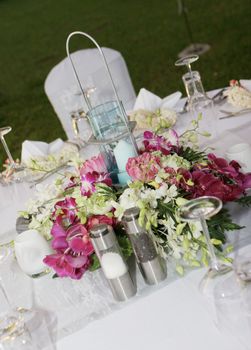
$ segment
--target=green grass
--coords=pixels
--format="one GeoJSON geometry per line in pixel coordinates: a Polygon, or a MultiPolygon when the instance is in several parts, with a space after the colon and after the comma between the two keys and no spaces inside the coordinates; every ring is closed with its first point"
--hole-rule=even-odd
{"type": "MultiPolygon", "coordinates": [[[[101,45],[119,50],[126,60],[136,91],[144,87],[163,97],[170,93],[179,89],[183,91],[181,77],[183,70],[174,66],[178,53],[189,44],[183,19],[177,13],[177,2],[160,0],[41,0],[0,0],[0,126],[11,125],[14,132],[5,137],[15,157],[20,156],[21,144],[24,139],[51,141],[57,137],[66,138],[62,128],[44,92],[44,81],[51,68],[66,56],[65,49],[65,41],[68,34],[75,30],[85,31],[94,36],[101,45]]],[[[226,86],[231,78],[250,78],[251,67],[250,42],[251,5],[250,0],[186,0],[189,11],[189,15],[196,42],[208,42],[212,48],[193,66],[201,73],[205,88],[210,89],[226,86]]],[[[73,50],[87,47],[87,42],[83,40],[74,40],[73,50]]],[[[0,162],[6,157],[0,145],[0,162]]]]}

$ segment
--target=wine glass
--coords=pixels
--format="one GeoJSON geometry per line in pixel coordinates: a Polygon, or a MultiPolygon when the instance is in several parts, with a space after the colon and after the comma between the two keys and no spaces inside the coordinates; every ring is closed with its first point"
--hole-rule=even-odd
{"type": "Polygon", "coordinates": [[[204,196],[188,201],[186,204],[179,208],[179,215],[182,221],[188,222],[195,221],[199,221],[201,224],[203,232],[205,237],[208,250],[210,258],[210,263],[209,268],[205,276],[200,284],[200,288],[203,292],[209,280],[213,279],[213,278],[227,273],[232,270],[231,266],[224,264],[218,259],[215,253],[213,244],[211,243],[210,236],[206,220],[218,213],[222,207],[222,201],[216,197],[210,196],[204,196]]]}
{"type": "Polygon", "coordinates": [[[9,133],[12,129],[9,125],[5,127],[1,127],[0,130],[0,139],[4,148],[10,163],[10,170],[6,172],[5,176],[2,175],[0,179],[2,184],[6,185],[7,184],[11,182],[21,182],[22,180],[21,176],[20,176],[19,172],[24,170],[24,167],[14,161],[8,146],[5,140],[4,136],[9,133]]]}
{"type": "Polygon", "coordinates": [[[79,98],[79,100],[77,104],[75,104],[75,108],[74,109],[70,111],[71,123],[77,144],[80,148],[80,149],[84,147],[86,143],[85,139],[89,136],[90,136],[89,127],[89,122],[86,113],[82,107],[82,94],[84,94],[87,105],[88,108],[91,109],[93,105],[92,100],[93,95],[96,90],[96,87],[92,86],[86,88],[82,91],[77,90],[74,95],[75,95],[75,97],[79,98]],[[81,133],[82,135],[84,130],[84,139],[80,135],[81,133]],[[76,106],[80,107],[76,110],[76,106]],[[81,127],[81,126],[81,121],[83,125],[83,127],[81,127]]]}
{"type": "Polygon", "coordinates": [[[187,102],[187,108],[190,113],[190,118],[197,119],[198,115],[202,113],[202,119],[199,124],[199,131],[205,131],[216,136],[217,132],[217,119],[216,114],[214,110],[214,105],[213,100],[208,97],[204,89],[199,72],[191,70],[191,64],[196,61],[200,57],[197,55],[190,55],[192,56],[187,56],[176,61],[175,64],[177,66],[187,66],[188,72],[182,76],[188,98],[187,102]]]}
{"type": "MultiPolygon", "coordinates": [[[[72,127],[78,147],[82,148],[85,144],[84,140],[80,137],[79,122],[82,117],[80,116],[80,112],[78,111],[76,112],[72,112],[70,115],[71,119],[71,123],[72,127]]],[[[85,114],[84,110],[83,113],[85,114]]],[[[81,114],[83,115],[82,112],[81,114]]]]}
{"type": "Polygon", "coordinates": [[[216,315],[216,324],[221,332],[226,334],[229,337],[233,336],[236,338],[248,349],[250,348],[251,326],[251,285],[243,286],[232,274],[229,278],[228,274],[225,278],[218,279],[214,287],[214,300],[216,315]]]}
{"type": "Polygon", "coordinates": [[[189,73],[192,74],[191,64],[198,60],[199,58],[199,56],[194,54],[195,55],[189,55],[181,58],[176,61],[175,64],[177,66],[186,66],[188,70],[189,73]]]}
{"type": "MultiPolygon", "coordinates": [[[[16,304],[20,302],[20,292],[17,296],[17,292],[13,285],[11,265],[13,259],[9,259],[7,264],[6,259],[0,262],[1,271],[0,282],[0,350],[11,350],[26,349],[28,350],[37,349],[31,338],[31,335],[27,327],[28,322],[32,322],[31,319],[35,317],[33,311],[25,308],[23,303],[19,308],[16,304]],[[10,290],[5,288],[6,284],[12,288],[12,293],[9,294],[10,290]],[[12,298],[14,294],[15,299],[12,298]]],[[[20,278],[14,281],[21,287],[31,287],[26,284],[20,284],[20,278]]],[[[24,295],[26,300],[28,294],[30,293],[27,289],[24,295]]]]}

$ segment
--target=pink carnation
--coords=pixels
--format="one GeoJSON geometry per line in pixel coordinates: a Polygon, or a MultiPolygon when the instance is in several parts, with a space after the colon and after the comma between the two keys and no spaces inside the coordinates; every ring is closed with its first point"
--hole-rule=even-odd
{"type": "Polygon", "coordinates": [[[160,168],[160,158],[149,153],[146,152],[141,155],[137,157],[131,158],[129,158],[126,166],[126,170],[132,179],[133,180],[139,180],[144,182],[148,182],[154,179],[158,172],[160,168]]]}

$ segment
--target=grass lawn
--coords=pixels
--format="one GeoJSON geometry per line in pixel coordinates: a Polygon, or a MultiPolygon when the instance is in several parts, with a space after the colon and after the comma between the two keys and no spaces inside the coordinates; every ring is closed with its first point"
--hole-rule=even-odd
{"type": "MultiPolygon", "coordinates": [[[[163,97],[179,89],[184,91],[181,79],[183,70],[174,66],[177,55],[189,42],[183,19],[177,12],[177,1],[151,0],[42,0],[0,0],[0,126],[11,125],[14,131],[5,137],[15,157],[20,156],[21,144],[24,139],[51,141],[57,137],[66,138],[62,128],[44,92],[44,81],[50,69],[66,56],[65,49],[65,41],[68,34],[75,30],[85,31],[94,36],[101,46],[111,47],[120,51],[126,60],[136,91],[144,87],[163,97]]],[[[251,20],[251,0],[186,0],[189,11],[189,16],[196,41],[209,43],[212,47],[210,51],[201,57],[194,67],[200,71],[206,90],[228,85],[229,79],[251,78],[251,37],[249,32],[251,20]]],[[[87,47],[83,39],[74,41],[73,50],[87,47]]],[[[6,157],[0,144],[0,163],[6,157]]]]}

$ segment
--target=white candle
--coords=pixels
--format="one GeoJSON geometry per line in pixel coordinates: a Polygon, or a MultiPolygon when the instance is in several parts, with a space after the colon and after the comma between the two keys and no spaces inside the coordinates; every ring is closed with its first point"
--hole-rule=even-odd
{"type": "Polygon", "coordinates": [[[101,265],[105,274],[106,278],[111,279],[118,278],[125,274],[128,270],[128,269],[125,263],[122,258],[118,253],[112,252],[107,252],[102,256],[101,261],[101,265]]]}
{"type": "Polygon", "coordinates": [[[32,276],[40,273],[46,270],[47,266],[43,262],[44,257],[52,253],[52,249],[50,247],[49,243],[35,230],[28,230],[23,232],[17,236],[14,242],[15,256],[16,254],[17,261],[22,270],[28,275],[32,276]]]}
{"type": "Polygon", "coordinates": [[[126,165],[129,158],[137,156],[137,155],[132,144],[127,142],[124,140],[120,140],[117,144],[113,151],[120,174],[118,174],[119,183],[122,185],[127,183],[128,180],[130,180],[130,176],[127,174],[126,169],[126,165]]]}

